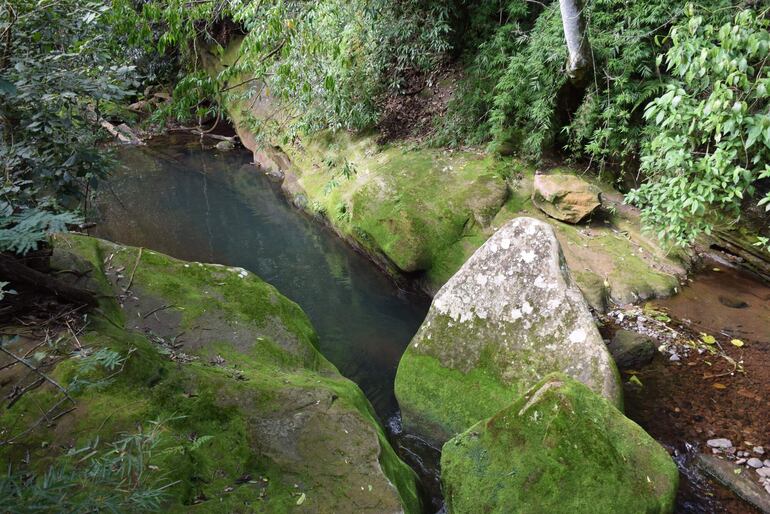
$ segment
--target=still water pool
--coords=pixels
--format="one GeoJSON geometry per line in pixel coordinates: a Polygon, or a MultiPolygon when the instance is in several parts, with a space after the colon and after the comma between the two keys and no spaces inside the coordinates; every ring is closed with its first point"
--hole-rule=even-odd
{"type": "Polygon", "coordinates": [[[277,186],[251,164],[251,154],[245,151],[222,153],[201,148],[200,142],[160,139],[145,147],[120,149],[120,164],[99,193],[97,204],[99,223],[91,234],[121,243],[149,248],[186,260],[218,263],[242,267],[255,273],[302,307],[309,317],[320,337],[320,350],[342,373],[360,386],[383,421],[396,412],[397,406],[393,393],[393,383],[399,359],[426,314],[429,304],[425,296],[401,290],[366,258],[354,251],[328,230],[288,205],[277,186]]]}

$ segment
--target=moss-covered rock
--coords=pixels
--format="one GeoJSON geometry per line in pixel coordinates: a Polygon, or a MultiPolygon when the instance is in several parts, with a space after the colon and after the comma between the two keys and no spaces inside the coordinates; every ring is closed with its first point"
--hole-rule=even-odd
{"type": "Polygon", "coordinates": [[[448,512],[454,514],[477,513],[611,513],[628,512],[653,514],[672,512],[678,481],[678,470],[666,451],[637,425],[628,419],[609,402],[582,384],[562,374],[551,374],[534,386],[524,395],[489,419],[481,421],[444,445],[441,458],[442,482],[448,512]]]}
{"type": "MultiPolygon", "coordinates": [[[[597,221],[587,228],[577,227],[548,217],[531,202],[536,168],[510,157],[499,157],[479,151],[458,151],[419,147],[405,143],[378,145],[377,134],[351,134],[343,131],[306,134],[293,143],[278,145],[277,141],[257,141],[252,131],[256,119],[264,135],[281,115],[281,108],[263,92],[243,103],[235,96],[227,97],[227,109],[244,145],[254,153],[255,162],[271,175],[284,176],[282,188],[294,205],[326,220],[336,232],[393,274],[409,273],[418,278],[423,289],[433,295],[498,228],[514,217],[525,215],[544,219],[553,225],[564,248],[564,254],[582,290],[589,291],[590,306],[603,312],[609,300],[621,304],[674,294],[678,285],[677,277],[687,272],[680,259],[641,234],[638,212],[624,204],[618,192],[595,178],[584,177],[584,188],[595,196],[600,189],[603,203],[615,211],[607,225],[597,221]]],[[[220,61],[208,54],[203,55],[207,68],[215,71],[237,59],[240,40],[234,39],[220,61]]],[[[550,175],[574,177],[576,172],[565,167],[548,171],[550,175]]],[[[233,86],[243,81],[243,77],[233,77],[233,86]]],[[[244,85],[231,90],[236,94],[244,85]]]]}
{"type": "Polygon", "coordinates": [[[430,440],[441,442],[466,429],[479,420],[490,416],[515,399],[540,378],[554,371],[562,371],[583,382],[618,406],[623,404],[617,371],[586,305],[567,268],[554,232],[550,225],[532,218],[521,217],[513,220],[496,232],[439,291],[426,318],[400,361],[394,386],[405,428],[430,440]]]}
{"type": "MultiPolygon", "coordinates": [[[[361,390],[337,371],[316,349],[317,336],[301,309],[260,279],[242,269],[180,261],[152,251],[121,246],[82,236],[57,237],[53,263],[62,269],[79,270],[91,288],[99,290],[105,296],[79,341],[91,351],[106,347],[128,357],[125,367],[105,388],[85,388],[76,398],[76,409],[49,428],[42,426],[24,437],[19,444],[0,447],[0,461],[19,466],[25,458],[38,472],[61,457],[63,450],[97,437],[108,442],[150,420],[165,419],[165,434],[153,460],[160,473],[177,483],[169,488],[168,511],[235,512],[333,512],[346,509],[369,512],[420,512],[415,473],[396,457],[361,390]],[[194,449],[189,442],[204,435],[212,438],[194,449]],[[183,447],[183,451],[164,452],[163,447],[183,447]]],[[[56,392],[42,386],[24,395],[13,408],[0,413],[0,427],[7,434],[38,414],[38,406],[50,405],[56,392]]],[[[80,372],[77,357],[58,359],[50,374],[66,385],[80,372]]]]}
{"type": "MultiPolygon", "coordinates": [[[[566,260],[593,308],[603,312],[609,303],[626,304],[674,294],[679,286],[678,278],[686,273],[688,261],[686,256],[664,250],[653,240],[642,235],[638,215],[634,209],[624,205],[619,194],[597,182],[591,184],[591,189],[602,189],[602,200],[614,212],[584,228],[551,218],[535,207],[531,199],[535,170],[511,158],[499,158],[471,152],[451,152],[434,149],[377,146],[372,136],[325,132],[304,138],[302,145],[287,147],[286,174],[284,189],[290,199],[315,215],[325,217],[335,230],[395,272],[417,272],[424,289],[433,295],[495,231],[515,217],[525,215],[542,219],[553,226],[562,245],[566,260]],[[357,172],[348,180],[340,175],[340,168],[347,163],[357,172]]],[[[559,170],[557,174],[566,175],[570,170],[559,170]]]]}

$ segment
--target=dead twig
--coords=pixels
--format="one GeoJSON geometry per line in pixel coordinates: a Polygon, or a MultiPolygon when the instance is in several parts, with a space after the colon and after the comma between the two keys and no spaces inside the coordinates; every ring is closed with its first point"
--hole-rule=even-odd
{"type": "Polygon", "coordinates": [[[42,377],[48,382],[58,389],[64,394],[66,398],[74,404],[76,403],[74,399],[72,399],[66,389],[39,369],[34,366],[24,359],[19,357],[2,346],[0,346],[0,351],[11,357],[13,359],[22,364],[42,377]]]}
{"type": "Polygon", "coordinates": [[[134,264],[133,269],[130,275],[129,280],[123,291],[126,292],[129,290],[133,282],[134,277],[139,263],[142,256],[143,248],[144,247],[140,247],[134,264]]]}
{"type": "Polygon", "coordinates": [[[147,314],[143,315],[143,319],[145,319],[154,314],[160,311],[173,307],[173,305],[171,304],[166,304],[168,305],[163,305],[152,310],[147,313],[147,314]]]}

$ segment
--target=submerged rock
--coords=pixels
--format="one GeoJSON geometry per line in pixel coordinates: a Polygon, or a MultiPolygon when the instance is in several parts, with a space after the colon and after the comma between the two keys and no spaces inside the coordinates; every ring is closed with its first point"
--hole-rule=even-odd
{"type": "Polygon", "coordinates": [[[228,140],[223,140],[216,143],[215,147],[218,151],[222,151],[223,152],[232,150],[236,147],[235,146],[233,142],[228,140]]]}
{"type": "Polygon", "coordinates": [[[608,346],[608,348],[618,366],[623,369],[634,369],[639,368],[649,363],[654,356],[656,349],[654,342],[650,337],[634,332],[626,330],[618,330],[615,334],[608,346]]]}
{"type": "Polygon", "coordinates": [[[601,205],[601,195],[599,189],[588,182],[576,176],[563,174],[547,175],[538,174],[534,178],[534,183],[532,199],[534,204],[549,216],[559,220],[574,224],[579,223],[596,211],[601,205]]]}
{"type": "Polygon", "coordinates": [[[571,278],[552,228],[543,221],[522,217],[513,220],[496,232],[439,291],[426,318],[401,359],[394,388],[402,411],[404,428],[434,441],[443,441],[466,429],[478,420],[489,417],[523,393],[529,387],[550,372],[561,371],[583,382],[617,406],[623,404],[617,370],[596,327],[581,293],[571,278]]]}
{"type": "MultiPolygon", "coordinates": [[[[108,442],[157,418],[170,419],[164,426],[161,448],[177,446],[185,451],[155,451],[152,464],[175,485],[168,488],[169,497],[164,509],[186,512],[194,502],[204,512],[337,512],[348,506],[357,512],[420,512],[415,473],[397,458],[362,391],[317,351],[317,337],[303,310],[253,274],[239,268],[180,261],[153,251],[126,247],[91,238],[58,235],[52,264],[58,269],[79,270],[75,279],[102,293],[100,308],[89,315],[90,323],[79,338],[87,352],[106,348],[128,357],[125,366],[107,386],[75,396],[77,413],[61,417],[55,430],[42,427],[26,436],[23,444],[0,447],[0,461],[16,464],[27,458],[37,467],[57,461],[61,448],[80,445],[96,436],[108,442]],[[207,442],[191,447],[190,441],[200,440],[207,442]]],[[[37,416],[37,403],[45,405],[50,393],[42,389],[30,392],[11,410],[0,413],[0,427],[11,427],[18,416],[37,416]]],[[[78,370],[77,357],[62,358],[51,373],[64,383],[78,370]]]]}
{"type": "Polygon", "coordinates": [[[735,493],[739,497],[756,507],[760,512],[770,514],[770,497],[761,485],[755,482],[755,478],[748,473],[743,473],[741,468],[728,461],[724,460],[712,455],[702,454],[698,454],[695,461],[698,466],[705,472],[723,484],[735,493]]]}
{"type": "Polygon", "coordinates": [[[628,419],[609,402],[578,382],[562,374],[556,373],[548,376],[516,401],[487,420],[482,421],[444,445],[441,458],[442,482],[448,512],[456,514],[475,513],[544,513],[548,512],[591,513],[665,513],[673,511],[678,479],[677,468],[667,452],[640,427],[628,419]]]}

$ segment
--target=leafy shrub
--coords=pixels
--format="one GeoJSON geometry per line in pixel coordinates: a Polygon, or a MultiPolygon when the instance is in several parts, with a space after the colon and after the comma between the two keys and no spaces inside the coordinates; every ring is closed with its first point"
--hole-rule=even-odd
{"type": "Polygon", "coordinates": [[[22,471],[4,470],[8,473],[0,476],[0,501],[7,512],[158,512],[166,496],[166,489],[174,484],[154,471],[152,458],[161,440],[163,425],[160,421],[154,421],[144,430],[131,434],[126,434],[105,447],[98,439],[68,451],[58,462],[39,475],[22,471]]]}
{"type": "MultiPolygon", "coordinates": [[[[574,157],[590,159],[597,166],[627,167],[636,163],[644,124],[642,114],[645,104],[664,90],[667,78],[660,73],[655,62],[659,41],[683,14],[682,5],[664,0],[631,3],[621,0],[595,0],[586,4],[587,30],[592,49],[594,76],[584,92],[570,90],[563,70],[567,55],[558,3],[540,4],[523,0],[511,0],[501,3],[487,0],[473,7],[472,32],[488,35],[465,47],[466,75],[441,129],[440,143],[478,143],[493,141],[493,150],[512,144],[526,156],[538,158],[549,149],[565,149],[574,157]]],[[[705,0],[712,18],[719,19],[730,2],[721,0],[705,0]]]]}
{"type": "Polygon", "coordinates": [[[111,32],[105,21],[110,4],[107,0],[80,2],[68,0],[45,4],[29,0],[0,4],[0,32],[4,35],[0,51],[0,157],[3,169],[3,180],[0,186],[0,251],[11,250],[23,253],[31,249],[52,230],[61,230],[76,220],[73,215],[59,212],[77,208],[86,191],[105,175],[111,163],[109,154],[98,147],[104,133],[97,121],[102,114],[128,95],[134,69],[116,63],[108,36],[111,32]]]}
{"type": "MultiPolygon", "coordinates": [[[[389,91],[398,91],[404,86],[406,76],[413,70],[425,70],[434,66],[448,48],[449,21],[451,1],[406,0],[395,2],[388,0],[328,0],[309,2],[299,0],[252,2],[242,0],[189,3],[185,0],[155,0],[143,4],[144,34],[148,25],[163,26],[165,31],[159,39],[159,51],[172,45],[186,55],[187,74],[176,87],[171,114],[178,118],[211,114],[204,105],[206,98],[221,106],[226,99],[251,101],[263,95],[280,104],[282,112],[279,122],[281,132],[306,131],[323,128],[342,129],[360,129],[372,126],[379,118],[379,97],[389,91]],[[222,57],[226,47],[241,31],[244,35],[235,61],[215,77],[205,77],[199,57],[204,51],[222,57]],[[225,38],[218,38],[218,26],[230,22],[238,27],[225,38]],[[245,92],[232,86],[239,83],[246,87],[245,92]]],[[[257,132],[266,129],[265,119],[253,127],[257,132]]]]}
{"type": "MultiPolygon", "coordinates": [[[[651,123],[651,138],[644,148],[642,168],[650,180],[628,195],[628,200],[641,207],[645,224],[655,227],[660,238],[679,245],[689,244],[701,233],[711,233],[716,225],[736,222],[740,218],[743,199],[754,195],[756,181],[770,177],[770,75],[766,66],[770,53],[769,20],[748,9],[737,13],[733,22],[717,26],[708,23],[689,5],[687,22],[671,30],[671,46],[666,55],[667,68],[676,79],[666,87],[666,92],[647,106],[644,117],[651,123]]],[[[770,211],[770,193],[757,201],[770,211]]]]}

